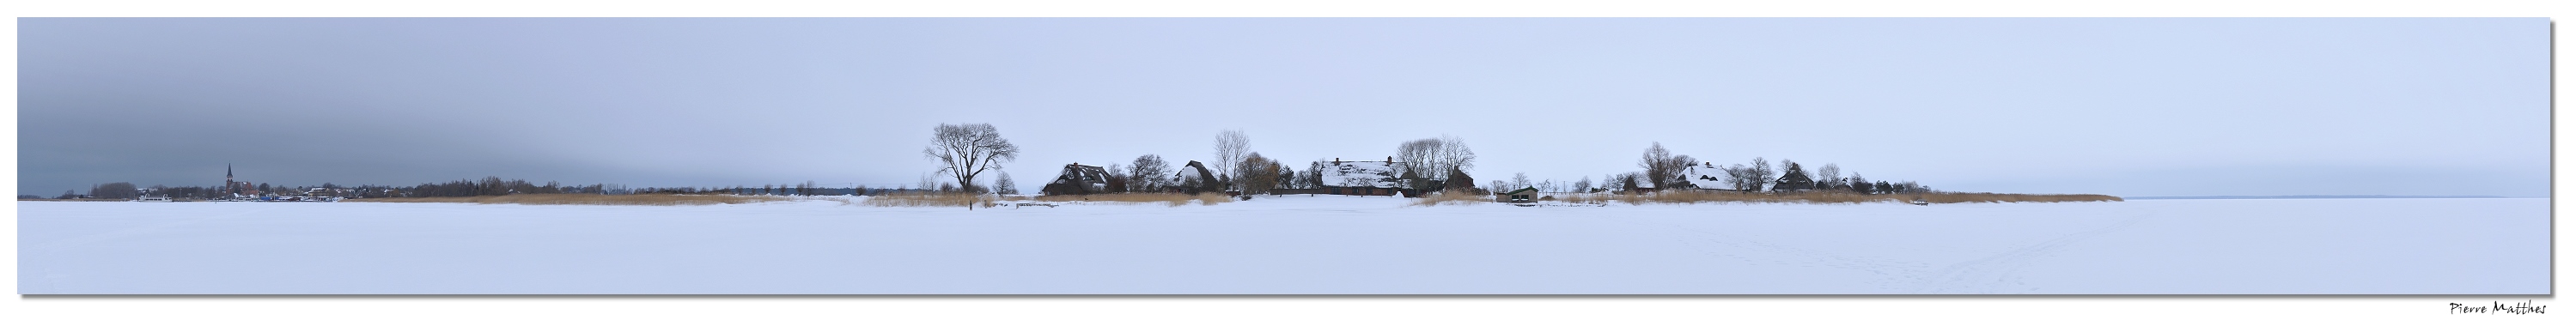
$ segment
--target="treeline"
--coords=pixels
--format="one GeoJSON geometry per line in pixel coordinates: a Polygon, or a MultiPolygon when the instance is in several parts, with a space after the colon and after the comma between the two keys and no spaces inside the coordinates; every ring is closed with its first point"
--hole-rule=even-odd
{"type": "Polygon", "coordinates": [[[1921,193],[1935,191],[1914,182],[1872,181],[1856,171],[1845,175],[1838,165],[1829,163],[1811,173],[1800,163],[1786,159],[1779,160],[1777,167],[1762,157],[1755,157],[1749,163],[1719,165],[1712,162],[1702,162],[1686,155],[1674,154],[1657,143],[1644,150],[1637,165],[1644,171],[1608,176],[1609,180],[1622,190],[1638,190],[1641,184],[1649,183],[1657,189],[1683,188],[1718,189],[1752,192],[1788,192],[1814,190],[1843,190],[1865,194],[1898,193],[1921,193]]]}
{"type": "MultiPolygon", "coordinates": [[[[134,199],[144,195],[168,196],[179,199],[219,199],[232,197],[237,193],[244,197],[280,195],[293,196],[329,196],[353,198],[420,197],[457,197],[520,194],[549,194],[572,193],[595,194],[628,194],[634,191],[620,184],[565,185],[551,181],[539,184],[517,179],[504,179],[497,177],[488,177],[480,179],[467,179],[441,183],[428,183],[407,187],[376,185],[349,186],[327,183],[316,186],[290,186],[261,183],[249,185],[233,191],[222,186],[180,186],[154,185],[147,188],[139,188],[129,182],[116,182],[95,185],[86,195],[67,189],[58,199],[90,198],[111,199],[134,199]]],[[[20,198],[42,198],[34,195],[21,195],[20,198]]]]}
{"type": "MultiPolygon", "coordinates": [[[[155,185],[147,187],[140,187],[128,182],[114,182],[95,185],[85,193],[75,190],[65,190],[62,194],[50,198],[60,199],[98,198],[103,199],[134,199],[144,195],[167,196],[180,199],[214,199],[228,197],[232,193],[221,186],[179,186],[155,185]]],[[[239,190],[245,194],[254,192],[262,194],[300,193],[315,187],[297,187],[273,185],[262,183],[239,190]]],[[[25,199],[47,198],[41,196],[21,194],[18,198],[25,199]]],[[[319,187],[336,189],[345,187],[327,183],[319,187]]],[[[376,186],[368,189],[382,189],[387,187],[376,186]]]]}
{"type": "Polygon", "coordinates": [[[484,178],[453,181],[442,183],[427,183],[405,188],[395,188],[379,194],[369,195],[364,191],[359,192],[361,197],[453,197],[494,196],[514,194],[619,194],[630,193],[621,185],[598,184],[571,186],[549,181],[541,185],[518,179],[505,180],[496,176],[489,176],[484,178]]]}
{"type": "MultiPolygon", "coordinates": [[[[1105,166],[1104,189],[1080,191],[1086,193],[1176,192],[1187,193],[1233,191],[1248,194],[1268,194],[1280,189],[1317,189],[1326,187],[1322,174],[1334,160],[1329,158],[1318,158],[1301,165],[1287,159],[1271,157],[1251,150],[1248,135],[1238,130],[1226,130],[1219,133],[1214,144],[1214,160],[1194,166],[1170,161],[1157,154],[1144,154],[1124,163],[1112,163],[1105,166]]],[[[1399,164],[1397,175],[1385,177],[1412,189],[1457,188],[1474,188],[1473,179],[1465,176],[1464,169],[1472,169],[1476,156],[1462,139],[1452,136],[1405,141],[1398,145],[1396,155],[1388,158],[1399,164]]],[[[1009,187],[1010,181],[1006,178],[996,185],[1009,187]]],[[[1347,159],[1353,161],[1375,161],[1379,159],[1347,159]]],[[[1011,188],[1001,188],[1004,194],[1011,194],[1011,188]]],[[[947,184],[937,190],[948,190],[947,184]]],[[[965,187],[966,191],[982,190],[965,187]]]]}

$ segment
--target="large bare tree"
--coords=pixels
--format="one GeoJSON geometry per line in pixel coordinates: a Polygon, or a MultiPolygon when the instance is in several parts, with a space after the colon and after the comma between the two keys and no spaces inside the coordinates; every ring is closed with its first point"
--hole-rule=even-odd
{"type": "Polygon", "coordinates": [[[1442,141],[1427,138],[1405,142],[1400,145],[1394,156],[1396,161],[1400,162],[1398,168],[1406,172],[1415,172],[1424,177],[1438,176],[1446,172],[1445,168],[1436,168],[1436,163],[1442,141]]]}
{"type": "Polygon", "coordinates": [[[975,177],[987,170],[1000,168],[999,163],[1015,160],[1019,149],[1001,136],[993,126],[981,123],[952,125],[943,123],[934,128],[933,143],[922,151],[926,157],[940,160],[944,166],[940,171],[950,175],[958,186],[975,186],[975,177]]]}
{"type": "Polygon", "coordinates": [[[1687,179],[1682,173],[1690,166],[1697,161],[1690,156],[1673,154],[1667,149],[1661,146],[1659,142],[1655,142],[1643,152],[1637,165],[1642,169],[1641,178],[1657,187],[1670,189],[1676,187],[1687,179]]]}
{"type": "Polygon", "coordinates": [[[1395,157],[1401,163],[1400,168],[1408,172],[1413,172],[1425,179],[1446,181],[1456,178],[1450,176],[1450,172],[1461,172],[1473,169],[1476,157],[1471,148],[1467,147],[1462,138],[1446,135],[1436,138],[1428,138],[1408,141],[1400,144],[1395,157]]]}
{"type": "MultiPolygon", "coordinates": [[[[1463,139],[1455,136],[1443,135],[1440,139],[1440,145],[1434,158],[1438,166],[1434,168],[1434,172],[1448,173],[1453,172],[1462,172],[1475,169],[1476,154],[1464,143],[1463,139]]],[[[1451,179],[1448,175],[1440,175],[1440,179],[1444,180],[1451,179]]]]}
{"type": "Polygon", "coordinates": [[[1215,166],[1214,170],[1218,173],[1232,175],[1234,180],[1239,180],[1243,173],[1238,168],[1249,152],[1249,138],[1242,130],[1225,130],[1216,136],[1214,143],[1214,151],[1215,161],[1206,164],[1215,166]]]}
{"type": "Polygon", "coordinates": [[[1764,183],[1776,181],[1775,171],[1770,163],[1760,156],[1753,159],[1748,168],[1748,173],[1757,182],[1756,187],[1756,191],[1767,191],[1758,189],[1764,183]]]}

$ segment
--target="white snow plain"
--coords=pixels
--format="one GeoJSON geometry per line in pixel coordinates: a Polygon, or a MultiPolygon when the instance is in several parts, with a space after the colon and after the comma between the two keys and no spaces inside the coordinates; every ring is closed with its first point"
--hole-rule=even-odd
{"type": "Polygon", "coordinates": [[[19,202],[20,294],[2550,294],[2549,199],[2352,199],[2140,200],[2092,203],[1791,205],[1781,204],[1614,205],[1599,207],[1517,207],[1493,204],[1407,208],[1408,198],[1296,195],[1206,206],[1110,205],[977,209],[864,207],[823,200],[706,206],[600,206],[380,203],[119,203],[19,202]]]}

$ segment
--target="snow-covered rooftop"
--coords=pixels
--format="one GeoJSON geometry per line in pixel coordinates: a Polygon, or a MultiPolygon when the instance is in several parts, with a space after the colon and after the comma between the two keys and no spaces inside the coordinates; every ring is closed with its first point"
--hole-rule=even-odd
{"type": "Polygon", "coordinates": [[[1400,188],[1404,185],[1398,178],[1397,162],[1389,161],[1339,161],[1335,162],[1324,162],[1324,169],[1321,173],[1322,184],[1331,187],[1355,187],[1400,188]]]}
{"type": "MultiPolygon", "coordinates": [[[[1204,169],[1204,165],[1196,161],[1189,161],[1176,167],[1170,182],[1176,185],[1196,184],[1207,183],[1203,181],[1194,181],[1202,178],[1200,169],[1204,169]],[[1201,166],[1195,167],[1191,166],[1190,164],[1198,164],[1201,166]]],[[[1219,174],[1211,169],[1208,173],[1208,179],[1213,179],[1213,175],[1219,174]]]]}
{"type": "Polygon", "coordinates": [[[1685,168],[1682,173],[1683,177],[1698,189],[1731,190],[1736,189],[1733,185],[1727,182],[1726,172],[1719,166],[1712,163],[1704,162],[1700,164],[1691,165],[1685,168]]]}

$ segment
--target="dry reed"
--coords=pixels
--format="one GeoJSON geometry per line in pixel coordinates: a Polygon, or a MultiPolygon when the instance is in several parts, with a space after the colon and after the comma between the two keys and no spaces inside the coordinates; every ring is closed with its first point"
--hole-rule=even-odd
{"type": "Polygon", "coordinates": [[[345,199],[344,202],[428,203],[520,204],[533,205],[653,205],[657,206],[688,205],[735,204],[791,200],[787,197],[775,196],[710,195],[649,194],[625,195],[571,194],[512,194],[514,195],[462,197],[421,197],[345,199]]]}
{"type": "Polygon", "coordinates": [[[1231,196],[1220,193],[1200,193],[1197,198],[1200,204],[1212,206],[1221,203],[1233,202],[1236,199],[1231,196]]]}
{"type": "Polygon", "coordinates": [[[1420,198],[1416,198],[1411,206],[1436,206],[1442,204],[1448,204],[1471,205],[1493,202],[1493,196],[1480,196],[1476,195],[1471,192],[1461,192],[1445,191],[1430,194],[1420,198]]]}

